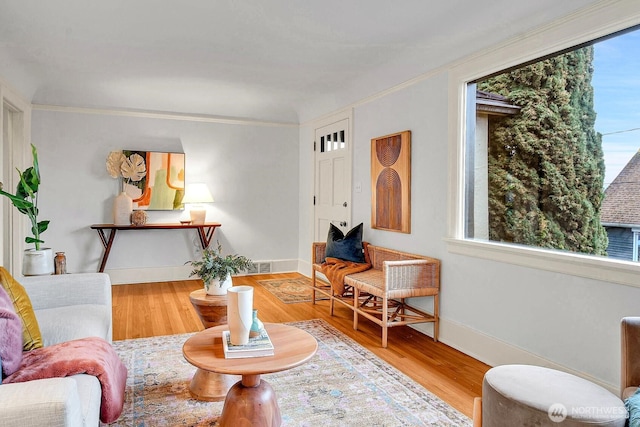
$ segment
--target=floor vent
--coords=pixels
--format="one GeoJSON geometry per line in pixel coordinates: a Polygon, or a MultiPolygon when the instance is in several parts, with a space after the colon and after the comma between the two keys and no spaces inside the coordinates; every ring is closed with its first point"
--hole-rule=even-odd
{"type": "Polygon", "coordinates": [[[259,263],[259,272],[262,274],[270,273],[271,271],[271,263],[269,262],[263,262],[259,263]]]}
{"type": "Polygon", "coordinates": [[[247,274],[264,274],[271,273],[272,269],[271,266],[271,262],[255,262],[246,270],[247,274]]]}

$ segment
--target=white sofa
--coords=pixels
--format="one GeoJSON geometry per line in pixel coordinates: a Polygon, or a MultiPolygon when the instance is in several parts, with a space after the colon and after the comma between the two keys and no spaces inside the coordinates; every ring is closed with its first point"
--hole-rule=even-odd
{"type": "MultiPolygon", "coordinates": [[[[74,339],[96,336],[112,342],[112,304],[111,283],[108,275],[101,273],[83,273],[60,275],[23,277],[17,279],[25,288],[32,303],[45,346],[74,339]]],[[[6,427],[45,426],[99,426],[101,391],[100,382],[93,376],[82,374],[63,378],[55,378],[0,385],[0,426],[6,427]]]]}

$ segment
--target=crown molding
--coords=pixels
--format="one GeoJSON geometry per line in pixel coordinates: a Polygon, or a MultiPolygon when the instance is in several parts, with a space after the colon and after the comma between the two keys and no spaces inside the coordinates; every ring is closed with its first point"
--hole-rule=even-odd
{"type": "Polygon", "coordinates": [[[104,115],[171,120],[211,123],[228,124],[250,126],[291,127],[297,128],[300,124],[291,122],[278,122],[247,119],[219,116],[156,111],[100,108],[78,107],[64,106],[44,104],[32,104],[33,111],[48,111],[68,113],[104,115]]]}

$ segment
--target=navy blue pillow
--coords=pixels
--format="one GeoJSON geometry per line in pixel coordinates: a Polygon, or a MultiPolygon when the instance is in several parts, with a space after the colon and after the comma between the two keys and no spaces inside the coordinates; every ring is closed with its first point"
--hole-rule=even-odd
{"type": "Polygon", "coordinates": [[[362,238],[363,234],[363,222],[349,231],[344,235],[342,231],[331,223],[328,235],[325,256],[358,263],[364,263],[365,261],[363,250],[362,238]]]}

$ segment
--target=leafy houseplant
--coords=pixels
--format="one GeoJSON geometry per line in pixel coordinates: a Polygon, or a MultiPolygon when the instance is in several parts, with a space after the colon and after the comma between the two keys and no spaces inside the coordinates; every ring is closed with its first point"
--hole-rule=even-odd
{"type": "Polygon", "coordinates": [[[33,159],[33,166],[28,168],[23,172],[17,169],[21,181],[17,185],[15,195],[3,191],[0,182],[0,194],[6,196],[19,211],[27,216],[31,223],[31,230],[33,237],[27,235],[25,242],[29,244],[33,243],[36,250],[40,251],[40,245],[45,242],[39,237],[48,227],[50,220],[45,220],[38,222],[38,200],[37,193],[41,182],[40,177],[38,160],[36,147],[31,143],[33,159]]]}
{"type": "Polygon", "coordinates": [[[252,265],[252,261],[247,257],[234,254],[223,256],[221,243],[217,242],[217,248],[208,248],[203,250],[201,259],[194,261],[186,261],[193,267],[190,276],[198,276],[203,280],[206,290],[209,292],[211,286],[215,286],[216,280],[219,288],[223,287],[225,282],[231,274],[236,274],[243,270],[247,270],[252,265]]]}

